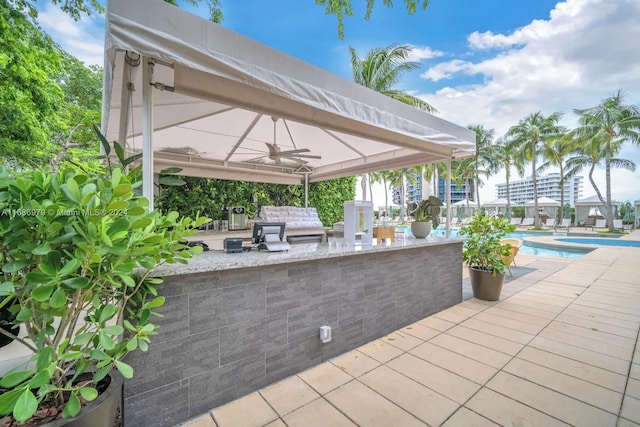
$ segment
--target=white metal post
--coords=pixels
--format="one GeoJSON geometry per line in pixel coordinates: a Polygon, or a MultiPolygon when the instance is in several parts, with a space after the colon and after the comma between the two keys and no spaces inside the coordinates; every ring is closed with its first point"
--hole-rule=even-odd
{"type": "Polygon", "coordinates": [[[153,58],[142,57],[143,67],[143,84],[142,93],[143,109],[142,126],[143,142],[142,146],[143,186],[143,196],[149,200],[149,211],[154,211],[154,184],[153,151],[153,98],[151,82],[153,81],[153,71],[154,65],[153,58]]]}
{"type": "Polygon", "coordinates": [[[305,189],[305,208],[308,207],[308,191],[309,191],[308,187],[309,181],[308,183],[308,178],[309,174],[308,173],[304,173],[305,189]]]}
{"type": "Polygon", "coordinates": [[[445,202],[447,207],[446,212],[447,212],[446,221],[446,239],[450,238],[451,226],[451,159],[447,159],[446,164],[447,174],[445,182],[445,202]]]}

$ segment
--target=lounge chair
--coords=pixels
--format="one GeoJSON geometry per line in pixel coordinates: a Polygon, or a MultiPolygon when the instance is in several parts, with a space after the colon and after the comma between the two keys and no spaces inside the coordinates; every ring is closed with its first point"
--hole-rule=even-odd
{"type": "Polygon", "coordinates": [[[620,219],[617,220],[613,220],[613,228],[615,232],[615,230],[624,231],[623,221],[620,219]]]}
{"type": "Polygon", "coordinates": [[[552,218],[548,218],[544,224],[543,223],[542,228],[554,228],[556,224],[556,220],[552,218]]]}
{"type": "Polygon", "coordinates": [[[564,219],[563,219],[559,227],[560,228],[566,228],[567,232],[569,232],[571,225],[571,219],[566,218],[564,219]]]}
{"type": "Polygon", "coordinates": [[[521,225],[522,219],[523,218],[511,218],[510,224],[513,225],[517,226],[521,225]]]}
{"type": "Polygon", "coordinates": [[[606,229],[606,219],[597,219],[595,225],[592,226],[592,231],[597,229],[602,230],[606,229]]]}
{"type": "Polygon", "coordinates": [[[534,224],[534,218],[523,218],[522,222],[521,222],[520,226],[533,226],[534,224]]]}
{"type": "Polygon", "coordinates": [[[515,262],[515,258],[519,250],[523,243],[520,239],[512,238],[508,238],[500,240],[501,244],[510,244],[511,256],[505,256],[501,257],[507,268],[509,272],[510,276],[513,276],[510,267],[511,263],[516,266],[515,262]]]}
{"type": "Polygon", "coordinates": [[[458,225],[458,218],[456,217],[452,217],[451,221],[451,225],[453,226],[458,225]]]}

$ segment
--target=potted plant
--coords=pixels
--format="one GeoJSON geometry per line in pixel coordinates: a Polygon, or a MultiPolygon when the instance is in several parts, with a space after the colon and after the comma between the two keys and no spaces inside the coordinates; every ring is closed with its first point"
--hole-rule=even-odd
{"type": "Polygon", "coordinates": [[[411,233],[417,238],[425,238],[430,234],[432,227],[437,228],[439,224],[439,219],[440,207],[444,205],[441,200],[434,196],[429,196],[428,198],[417,202],[412,202],[409,207],[409,211],[414,220],[411,224],[411,233]]]}
{"type": "MultiPolygon", "coordinates": [[[[195,229],[208,220],[181,218],[175,211],[164,215],[157,211],[149,212],[148,200],[134,193],[139,184],[139,167],[126,172],[109,164],[100,172],[87,173],[75,168],[49,173],[36,170],[15,175],[0,166],[0,261],[3,277],[0,281],[0,308],[8,308],[14,316],[11,327],[21,327],[23,333],[19,336],[9,328],[0,328],[0,334],[18,341],[29,349],[32,355],[28,364],[17,366],[0,378],[0,426],[27,422],[35,426],[57,418],[69,419],[53,421],[54,425],[112,426],[116,414],[104,415],[104,408],[117,410],[121,396],[122,377],[131,378],[134,370],[124,361],[127,354],[138,349],[145,351],[158,326],[151,322],[156,310],[164,304],[164,298],[157,296],[156,287],[163,281],[152,276],[153,268],[162,263],[183,263],[202,248],[181,245],[184,236],[196,233],[195,229]]],[[[115,143],[115,152],[123,167],[131,166],[135,158],[125,159],[122,148],[115,143]]],[[[108,156],[109,146],[102,137],[108,156]]]]}
{"type": "Polygon", "coordinates": [[[463,249],[463,260],[469,269],[470,279],[475,298],[492,301],[498,300],[504,280],[506,265],[502,257],[507,258],[511,253],[511,245],[501,243],[500,240],[507,234],[515,230],[515,226],[511,225],[507,219],[488,216],[477,213],[466,226],[461,227],[459,234],[465,238],[463,249]]]}

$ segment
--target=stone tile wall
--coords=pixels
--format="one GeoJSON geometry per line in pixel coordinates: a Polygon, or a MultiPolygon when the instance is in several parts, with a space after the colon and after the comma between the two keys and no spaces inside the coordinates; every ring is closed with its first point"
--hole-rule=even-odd
{"type": "Polygon", "coordinates": [[[352,349],[462,301],[461,242],[447,244],[294,263],[169,277],[161,288],[167,304],[160,310],[165,317],[157,320],[161,327],[148,351],[132,354],[128,361],[135,369],[135,377],[125,383],[125,426],[171,426],[352,349]],[[333,341],[323,345],[319,339],[319,328],[327,324],[333,328],[333,341]]]}

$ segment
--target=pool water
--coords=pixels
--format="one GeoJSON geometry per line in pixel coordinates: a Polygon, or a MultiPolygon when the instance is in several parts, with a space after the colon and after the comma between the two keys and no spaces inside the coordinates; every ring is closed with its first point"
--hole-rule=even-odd
{"type": "Polygon", "coordinates": [[[589,244],[609,246],[635,247],[640,247],[640,242],[636,241],[620,240],[610,239],[606,239],[598,238],[600,239],[576,238],[559,238],[558,241],[563,242],[574,243],[589,244]]]}
{"type": "MultiPolygon", "coordinates": [[[[519,253],[533,255],[577,259],[591,251],[591,249],[573,249],[545,246],[536,246],[526,243],[520,248],[519,253]]],[[[566,235],[566,233],[516,231],[506,236],[507,237],[516,238],[522,240],[526,237],[542,236],[547,235],[566,235]]],[[[432,234],[438,236],[444,236],[446,229],[442,224],[437,228],[432,230],[432,234]]],[[[411,235],[410,226],[396,226],[396,231],[403,232],[407,235],[411,235]]],[[[458,237],[459,228],[451,228],[451,237],[458,237]]],[[[593,235],[586,235],[589,236],[593,238],[593,235]]],[[[614,238],[618,236],[609,236],[614,238]]],[[[605,237],[600,239],[606,240],[605,237]]]]}

